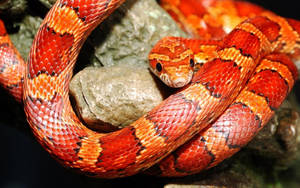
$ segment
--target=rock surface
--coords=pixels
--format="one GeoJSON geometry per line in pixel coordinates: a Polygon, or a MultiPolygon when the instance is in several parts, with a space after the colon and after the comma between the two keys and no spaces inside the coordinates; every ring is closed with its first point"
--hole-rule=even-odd
{"type": "Polygon", "coordinates": [[[148,67],[148,54],[155,43],[163,37],[171,35],[174,36],[186,36],[186,34],[180,30],[176,24],[172,20],[169,15],[165,13],[155,0],[127,0],[125,3],[96,29],[89,38],[89,42],[95,49],[95,57],[92,59],[94,63],[98,61],[101,65],[108,66],[119,64],[128,64],[138,66],[148,67]],[[145,11],[145,7],[147,7],[147,11],[145,11]]]}
{"type": "Polygon", "coordinates": [[[24,12],[27,8],[27,1],[25,0],[2,0],[4,1],[0,1],[0,14],[4,14],[12,16],[20,15],[20,14],[24,13],[24,12]]]}
{"type": "Polygon", "coordinates": [[[48,8],[52,8],[50,7],[57,1],[55,0],[39,0],[40,2],[48,8]]]}
{"type": "Polygon", "coordinates": [[[121,128],[131,123],[149,111],[163,100],[163,96],[157,86],[159,85],[151,74],[148,69],[125,65],[120,64],[112,67],[97,68],[91,67],[86,68],[77,74],[73,79],[70,85],[71,91],[71,95],[74,97],[77,104],[77,110],[84,121],[92,128],[105,131],[114,130],[117,128],[121,128]],[[110,124],[114,126],[114,127],[108,125],[110,124]]]}
{"type": "Polygon", "coordinates": [[[19,51],[21,55],[24,59],[26,59],[29,53],[33,39],[42,21],[42,19],[38,17],[32,16],[25,16],[22,20],[22,24],[18,24],[17,26],[19,27],[19,32],[10,35],[12,41],[18,50],[19,48],[20,50],[19,51]]]}

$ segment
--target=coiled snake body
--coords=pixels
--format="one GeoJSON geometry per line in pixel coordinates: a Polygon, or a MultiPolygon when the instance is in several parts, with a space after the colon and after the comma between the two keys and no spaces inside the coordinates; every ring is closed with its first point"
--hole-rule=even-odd
{"type": "MultiPolygon", "coordinates": [[[[255,134],[265,125],[291,89],[297,76],[297,71],[290,59],[299,56],[300,40],[300,22],[290,19],[285,19],[267,11],[259,13],[259,16],[248,19],[239,24],[228,34],[217,41],[175,39],[184,43],[194,54],[178,56],[182,59],[195,58],[196,64],[205,55],[206,62],[195,74],[190,84],[164,101],[148,113],[129,126],[116,132],[105,134],[95,132],[85,127],[78,119],[73,111],[69,100],[68,89],[73,67],[79,51],[88,34],[124,1],[120,0],[58,0],[46,16],[34,40],[25,70],[23,75],[24,66],[20,63],[18,55],[3,56],[11,61],[1,61],[0,80],[19,100],[23,90],[23,102],[28,121],[36,138],[47,151],[56,159],[65,166],[78,170],[91,176],[106,178],[112,178],[133,175],[150,167],[160,161],[159,167],[154,169],[164,176],[179,176],[191,174],[214,166],[226,158],[231,156],[252,139],[255,134]],[[19,73],[15,79],[8,79],[14,71],[19,73]],[[170,155],[171,152],[190,139],[190,141],[170,155]]],[[[173,40],[173,37],[158,43],[159,47],[152,50],[150,60],[154,64],[163,61],[158,53],[168,54],[177,50],[177,46],[165,45],[165,41],[173,40]]],[[[11,45],[1,22],[0,29],[0,37],[5,40],[0,47],[4,54],[12,54],[11,45]]],[[[230,2],[234,4],[233,1],[212,1],[216,2],[230,2]]]]}

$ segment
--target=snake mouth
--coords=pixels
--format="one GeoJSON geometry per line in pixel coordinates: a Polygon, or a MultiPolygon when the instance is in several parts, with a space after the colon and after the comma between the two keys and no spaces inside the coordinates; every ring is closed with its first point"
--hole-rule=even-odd
{"type": "Polygon", "coordinates": [[[171,86],[171,87],[178,88],[182,87],[186,85],[190,82],[190,81],[189,77],[188,79],[184,78],[179,78],[177,79],[172,81],[171,86]]]}
{"type": "Polygon", "coordinates": [[[164,80],[164,81],[169,87],[178,88],[184,87],[186,85],[191,81],[193,75],[193,71],[189,71],[188,74],[179,74],[175,77],[177,78],[170,78],[167,76],[165,76],[169,78],[164,80]],[[165,82],[168,81],[168,83],[165,82]]]}

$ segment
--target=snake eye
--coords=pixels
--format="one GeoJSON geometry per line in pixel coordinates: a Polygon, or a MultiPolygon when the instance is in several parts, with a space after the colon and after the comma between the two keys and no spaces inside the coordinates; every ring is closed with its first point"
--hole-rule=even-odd
{"type": "Polygon", "coordinates": [[[156,65],[156,69],[159,73],[160,72],[162,71],[162,67],[161,63],[157,63],[156,65]]]}
{"type": "Polygon", "coordinates": [[[194,67],[194,60],[192,59],[190,59],[190,67],[194,67]]]}

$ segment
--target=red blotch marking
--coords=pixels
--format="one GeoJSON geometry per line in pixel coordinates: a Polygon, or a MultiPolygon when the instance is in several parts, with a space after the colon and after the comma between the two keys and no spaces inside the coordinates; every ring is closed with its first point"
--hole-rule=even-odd
{"type": "Polygon", "coordinates": [[[119,6],[123,1],[107,0],[105,1],[93,0],[77,1],[71,0],[65,0],[63,4],[60,6],[66,6],[72,8],[77,14],[80,19],[87,23],[90,23],[96,21],[100,17],[105,18],[113,11],[115,7],[119,6]]]}
{"type": "Polygon", "coordinates": [[[271,42],[276,41],[280,34],[280,30],[281,26],[276,23],[265,17],[256,17],[252,19],[251,18],[250,23],[251,23],[257,27],[268,39],[271,42]]]}
{"type": "Polygon", "coordinates": [[[135,129],[132,127],[125,127],[121,131],[115,132],[103,137],[99,140],[102,150],[98,158],[98,162],[95,164],[99,167],[104,167],[108,171],[113,171],[117,170],[119,171],[129,166],[134,164],[136,162],[136,158],[141,150],[143,150],[143,147],[135,135],[135,129]]]}
{"type": "MultiPolygon", "coordinates": [[[[187,57],[189,61],[189,59],[191,57],[187,56],[186,58],[178,62],[172,62],[172,60],[177,59],[181,59],[180,55],[184,52],[186,52],[189,48],[186,47],[186,42],[183,38],[177,37],[164,37],[164,38],[157,42],[151,51],[150,54],[160,54],[169,57],[169,61],[167,61],[161,60],[162,64],[162,65],[166,66],[175,65],[186,64],[186,59],[187,57]]],[[[150,61],[152,67],[155,67],[157,61],[150,61]]]]}
{"type": "Polygon", "coordinates": [[[179,94],[171,96],[162,103],[164,104],[149,112],[146,118],[153,122],[156,131],[159,136],[164,137],[166,142],[171,142],[179,138],[190,129],[189,128],[193,125],[197,115],[197,110],[198,104],[195,102],[189,100],[185,100],[183,95],[179,94]]]}
{"type": "Polygon", "coordinates": [[[168,170],[176,171],[180,174],[189,173],[195,173],[211,167],[211,165],[215,165],[227,158],[231,156],[250,141],[260,128],[260,121],[252,111],[246,106],[242,104],[233,104],[216,122],[196,135],[188,142],[182,146],[171,155],[166,158],[159,164],[162,170],[168,174],[168,170]],[[211,146],[211,151],[206,147],[211,146]],[[207,140],[203,139],[205,138],[210,138],[207,140]]]}
{"type": "Polygon", "coordinates": [[[20,102],[22,100],[23,86],[23,81],[24,67],[25,69],[24,63],[21,58],[17,56],[15,49],[10,43],[4,43],[0,44],[0,85],[1,85],[6,89],[7,89],[10,94],[15,97],[16,100],[20,102]]]}
{"type": "MultiPolygon", "coordinates": [[[[169,168],[171,167],[175,169],[176,171],[181,172],[194,172],[192,173],[198,172],[205,169],[206,168],[213,162],[215,158],[213,154],[207,149],[206,144],[207,144],[205,140],[203,139],[202,134],[198,134],[192,138],[189,142],[185,144],[177,150],[175,151],[174,156],[174,166],[169,166],[169,168]]],[[[169,158],[171,157],[169,157],[166,162],[162,163],[162,165],[170,165],[171,160],[169,158]]]]}
{"type": "Polygon", "coordinates": [[[258,73],[254,75],[253,80],[255,80],[255,82],[251,83],[251,82],[248,84],[247,89],[248,91],[252,91],[257,94],[261,96],[267,97],[268,102],[269,106],[273,109],[277,109],[285,98],[288,92],[288,85],[285,81],[280,75],[280,74],[271,70],[265,70],[263,71],[258,73]]]}
{"type": "Polygon", "coordinates": [[[198,82],[206,86],[207,90],[208,89],[212,96],[219,98],[219,97],[223,97],[225,98],[231,95],[232,95],[232,91],[228,88],[234,88],[239,83],[241,75],[241,73],[238,66],[236,66],[235,62],[220,59],[216,59],[214,60],[203,65],[203,66],[194,76],[192,82],[198,82]],[[230,87],[227,85],[231,85],[230,87]]]}
{"type": "MultiPolygon", "coordinates": [[[[244,105],[245,104],[235,103],[229,107],[221,117],[212,125],[212,129],[213,129],[220,134],[224,135],[222,137],[226,138],[226,142],[229,148],[238,148],[242,147],[248,143],[254,136],[257,132],[261,125],[260,119],[257,118],[256,114],[253,113],[250,108],[244,105]]],[[[219,143],[214,143],[217,147],[219,143]]],[[[215,135],[210,135],[208,136],[212,137],[215,135]]]]}
{"type": "Polygon", "coordinates": [[[279,62],[284,65],[288,67],[289,71],[292,73],[294,80],[297,80],[298,78],[298,72],[297,68],[293,62],[286,54],[278,53],[273,53],[269,55],[268,55],[265,57],[264,58],[272,61],[279,62]]]}
{"type": "Polygon", "coordinates": [[[300,22],[296,20],[292,19],[286,19],[290,26],[292,26],[292,27],[298,34],[299,36],[300,34],[300,22]]]}
{"type": "Polygon", "coordinates": [[[70,55],[70,49],[73,45],[74,39],[73,35],[67,34],[67,33],[62,35],[56,32],[51,28],[47,27],[47,24],[42,27],[39,35],[35,42],[38,47],[36,48],[34,52],[32,51],[30,56],[29,63],[29,68],[30,78],[34,78],[36,76],[41,73],[45,73],[49,75],[59,75],[64,69],[68,64],[67,60],[70,55]]]}
{"type": "Polygon", "coordinates": [[[161,164],[165,169],[170,168],[177,169],[177,171],[188,172],[198,172],[207,168],[213,163],[214,165],[222,161],[226,158],[238,151],[235,148],[239,148],[247,144],[253,137],[256,133],[260,126],[260,121],[256,119],[255,114],[253,114],[249,108],[245,107],[241,104],[234,104],[213,124],[192,138],[189,142],[185,144],[177,150],[175,152],[173,157],[169,157],[161,164]],[[207,147],[208,145],[212,146],[211,152],[207,147]],[[205,140],[204,137],[209,137],[209,140],[205,140]],[[227,145],[224,145],[224,137],[227,145]],[[228,148],[234,148],[233,150],[228,148]]]}
{"type": "Polygon", "coordinates": [[[33,131],[36,136],[43,147],[52,154],[56,158],[63,161],[70,162],[74,162],[80,159],[77,154],[80,148],[81,138],[85,137],[86,133],[81,129],[75,125],[71,123],[66,122],[62,120],[62,112],[64,104],[63,98],[59,95],[55,95],[50,101],[46,101],[41,99],[37,99],[28,97],[24,102],[25,110],[29,121],[33,131]],[[51,117],[53,120],[49,121],[51,117]]]}
{"type": "Polygon", "coordinates": [[[260,46],[260,40],[258,37],[251,33],[240,29],[235,29],[227,35],[224,39],[222,48],[227,48],[234,47],[239,50],[240,50],[242,54],[240,55],[249,56],[250,56],[255,59],[257,58],[261,51],[260,46]]]}

